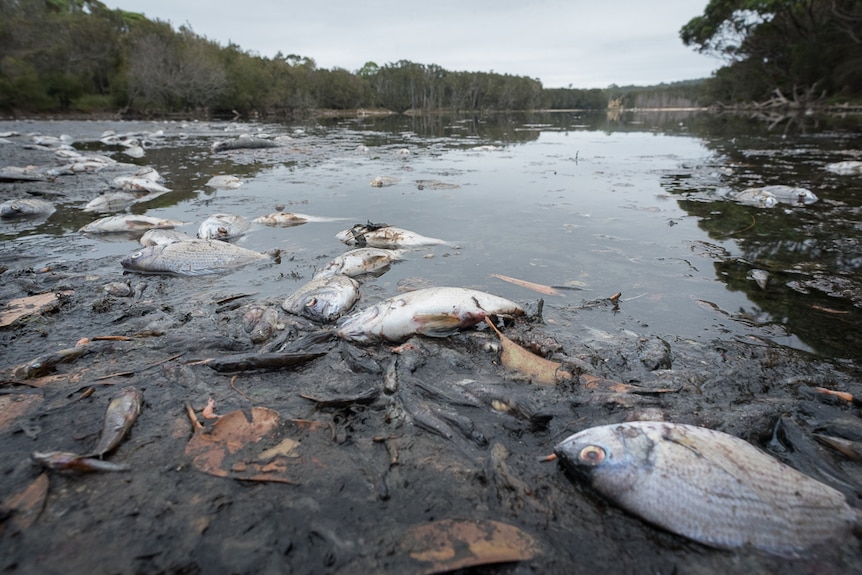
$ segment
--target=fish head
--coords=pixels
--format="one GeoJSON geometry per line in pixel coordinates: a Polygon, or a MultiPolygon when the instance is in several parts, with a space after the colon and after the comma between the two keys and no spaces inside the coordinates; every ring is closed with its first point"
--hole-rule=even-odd
{"type": "Polygon", "coordinates": [[[566,470],[580,479],[584,480],[609,498],[619,500],[625,498],[625,494],[631,491],[638,479],[652,468],[652,450],[655,444],[638,426],[626,424],[615,424],[596,427],[584,430],[569,437],[557,445],[554,450],[566,470]]]}
{"type": "Polygon", "coordinates": [[[162,251],[165,244],[148,246],[141,249],[122,259],[120,263],[124,269],[136,271],[146,271],[152,268],[152,264],[162,251]]]}
{"type": "Polygon", "coordinates": [[[343,318],[337,323],[336,335],[340,338],[361,343],[371,343],[379,340],[384,317],[380,305],[376,305],[343,318]]]}

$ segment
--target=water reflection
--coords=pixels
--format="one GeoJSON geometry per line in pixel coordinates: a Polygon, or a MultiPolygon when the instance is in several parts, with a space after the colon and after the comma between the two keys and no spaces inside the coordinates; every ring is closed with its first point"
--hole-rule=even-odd
{"type": "MultiPolygon", "coordinates": [[[[858,156],[862,147],[858,117],[795,117],[778,122],[768,117],[708,114],[671,110],[658,113],[589,114],[576,112],[517,114],[398,116],[308,120],[303,126],[272,125],[243,127],[295,137],[283,148],[258,152],[212,154],[213,140],[226,137],[223,125],[203,126],[190,134],[169,136],[134,163],[156,167],[172,191],[129,210],[187,221],[189,234],[211,213],[228,212],[251,218],[274,211],[276,204],[317,215],[381,221],[459,242],[459,250],[430,250],[417,254],[363,285],[365,301],[392,295],[400,282],[420,278],[438,285],[465,285],[524,301],[536,295],[489,277],[494,273],[580,290],[545,304],[546,316],[559,330],[651,330],[665,337],[708,339],[718,337],[758,338],[817,352],[827,357],[862,359],[862,251],[860,245],[862,191],[858,178],[830,174],[823,165],[858,156]],[[731,191],[774,183],[811,188],[821,200],[811,206],[759,209],[730,201],[731,191]],[[623,291],[620,313],[582,317],[577,302],[610,295],[623,291]],[[204,183],[215,174],[237,175],[246,185],[233,191],[207,189],[204,183]],[[383,175],[398,183],[377,189],[368,183],[383,175]],[[751,278],[753,269],[769,274],[764,288],[751,278]],[[494,152],[474,149],[483,144],[495,144],[494,152]],[[442,188],[422,183],[443,182],[442,188]]],[[[135,245],[81,237],[76,231],[95,217],[79,209],[103,188],[88,190],[90,197],[70,196],[57,181],[58,211],[44,222],[4,225],[0,231],[4,263],[19,256],[11,242],[27,237],[30,253],[53,259],[106,258],[106,274],[122,274],[111,259],[135,249],[135,245]]],[[[311,224],[294,228],[256,230],[243,240],[244,246],[261,252],[278,246],[289,254],[284,267],[253,278],[261,297],[283,297],[293,286],[284,279],[310,276],[316,266],[346,249],[333,238],[341,224],[311,224]]],[[[99,131],[87,126],[95,135],[76,144],[77,149],[110,152],[98,142],[99,131]]],[[[221,280],[242,290],[249,278],[232,274],[221,280]]]]}

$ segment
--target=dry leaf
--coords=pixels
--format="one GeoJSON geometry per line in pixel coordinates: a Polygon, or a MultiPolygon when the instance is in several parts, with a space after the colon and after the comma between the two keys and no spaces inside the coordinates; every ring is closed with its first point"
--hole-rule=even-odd
{"type": "Polygon", "coordinates": [[[642,395],[679,392],[679,389],[665,388],[651,388],[627,384],[620,382],[586,374],[582,374],[579,378],[582,388],[591,390],[604,391],[622,394],[644,394],[642,395]]]}
{"type": "Polygon", "coordinates": [[[552,287],[544,285],[514,278],[499,274],[490,274],[490,277],[493,277],[546,295],[553,295],[563,297],[565,297],[564,294],[552,287]]]}
{"type": "Polygon", "coordinates": [[[529,560],[541,552],[537,541],[530,535],[511,525],[491,520],[455,520],[445,519],[430,523],[408,528],[403,536],[401,547],[411,558],[422,564],[419,572],[427,575],[476,566],[496,563],[529,560]]]}
{"type": "Polygon", "coordinates": [[[52,292],[14,299],[7,302],[6,307],[0,313],[0,327],[4,327],[10,325],[22,317],[40,312],[47,307],[55,304],[60,295],[67,295],[73,293],[70,291],[64,291],[59,294],[52,292]]]}
{"type": "Polygon", "coordinates": [[[573,377],[571,373],[562,368],[562,364],[545,359],[528,351],[515,343],[502,334],[490,320],[486,318],[486,322],[497,334],[500,339],[502,349],[501,362],[505,368],[519,373],[529,378],[532,382],[547,385],[553,385],[573,377]]]}
{"type": "Polygon", "coordinates": [[[15,422],[21,417],[28,414],[34,409],[43,401],[43,397],[40,395],[29,393],[27,394],[12,394],[0,396],[0,432],[4,432],[10,429],[15,422]]]}
{"type": "Polygon", "coordinates": [[[201,471],[215,476],[254,481],[269,481],[287,483],[297,483],[310,474],[303,467],[319,465],[316,453],[320,451],[328,436],[320,431],[329,430],[323,424],[315,421],[295,420],[282,421],[278,412],[264,407],[253,407],[250,421],[243,411],[235,411],[221,416],[209,431],[195,433],[188,443],[185,452],[192,460],[193,465],[201,471]]]}
{"type": "Polygon", "coordinates": [[[49,484],[48,473],[43,473],[21,492],[8,497],[0,503],[0,507],[12,510],[13,514],[9,522],[12,527],[20,531],[29,528],[36,520],[42,511],[47,495],[49,484]]]}

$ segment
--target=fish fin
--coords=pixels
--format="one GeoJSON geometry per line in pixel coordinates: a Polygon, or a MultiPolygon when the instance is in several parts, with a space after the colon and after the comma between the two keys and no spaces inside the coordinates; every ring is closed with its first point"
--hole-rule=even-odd
{"type": "Polygon", "coordinates": [[[420,326],[418,333],[432,337],[446,337],[457,332],[463,323],[458,317],[446,314],[417,314],[412,317],[420,326]]]}

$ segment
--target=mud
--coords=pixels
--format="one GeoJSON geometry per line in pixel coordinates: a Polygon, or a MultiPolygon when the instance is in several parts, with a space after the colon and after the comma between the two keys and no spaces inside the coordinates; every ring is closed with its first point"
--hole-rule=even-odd
{"type": "MultiPolygon", "coordinates": [[[[858,402],[819,392],[823,387],[862,397],[858,366],[853,361],[829,362],[763,341],[669,339],[650,332],[649,326],[576,338],[565,326],[625,312],[626,303],[597,298],[542,313],[538,297],[524,302],[530,316],[501,327],[506,335],[524,347],[583,373],[639,386],[637,393],[586,388],[578,377],[554,386],[536,385],[500,366],[498,339],[483,326],[445,339],[413,338],[405,346],[358,346],[326,336],[330,328],[279,311],[280,299],[255,296],[253,286],[244,291],[177,277],[120,275],[113,256],[33,267],[33,254],[17,253],[10,239],[3,240],[1,302],[43,293],[59,294],[55,302],[0,329],[4,378],[0,392],[0,569],[7,573],[412,573],[425,569],[403,546],[405,530],[441,519],[495,520],[515,526],[538,541],[539,550],[532,559],[473,568],[476,573],[576,573],[603,570],[636,573],[846,573],[862,571],[862,549],[856,541],[796,559],[770,557],[751,550],[716,551],[655,528],[618,509],[565,475],[557,464],[539,462],[563,437],[590,426],[651,416],[714,428],[742,437],[807,474],[842,491],[854,507],[862,502],[862,463],[819,443],[814,434],[862,436],[858,402]],[[217,420],[202,417],[211,397],[218,415],[264,406],[283,419],[322,423],[313,457],[294,458],[292,482],[217,477],[200,470],[185,449],[195,433],[209,433],[217,420]],[[127,385],[140,389],[145,402],[129,435],[105,460],[130,465],[128,472],[49,472],[30,461],[32,451],[88,452],[97,443],[109,400],[127,385]],[[321,354],[297,366],[221,373],[200,360],[257,351],[321,354]],[[30,377],[15,367],[96,336],[124,336],[124,340],[93,340],[87,352],[30,377]],[[280,327],[266,343],[253,343],[241,321],[252,305],[278,309],[280,327]],[[47,497],[26,526],[8,500],[48,473],[47,497]],[[105,285],[127,281],[129,289],[106,291],[105,285]],[[205,429],[195,432],[189,406],[205,429]],[[517,408],[500,412],[500,401],[517,408]]],[[[4,193],[85,195],[87,178],[75,181],[2,183],[4,193]]],[[[38,162],[30,152],[1,149],[4,166],[38,162]]]]}

